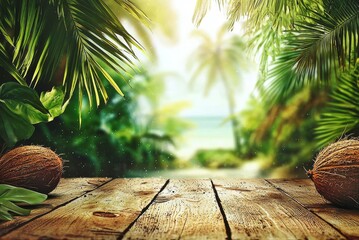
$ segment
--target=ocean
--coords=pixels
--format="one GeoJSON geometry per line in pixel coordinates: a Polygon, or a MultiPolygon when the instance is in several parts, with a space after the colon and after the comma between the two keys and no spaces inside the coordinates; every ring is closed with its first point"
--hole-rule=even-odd
{"type": "Polygon", "coordinates": [[[225,121],[225,117],[210,116],[196,117],[185,117],[184,119],[192,123],[193,123],[194,127],[187,131],[183,133],[181,141],[179,142],[173,152],[181,159],[189,159],[197,150],[204,149],[234,149],[234,144],[233,135],[230,121],[225,121]]]}

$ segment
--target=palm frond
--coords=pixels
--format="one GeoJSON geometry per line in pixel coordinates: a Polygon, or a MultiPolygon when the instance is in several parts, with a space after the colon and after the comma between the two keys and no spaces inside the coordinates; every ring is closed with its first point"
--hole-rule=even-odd
{"type": "Polygon", "coordinates": [[[358,84],[359,76],[359,67],[357,66],[354,70],[343,73],[338,82],[337,86],[330,95],[331,100],[323,111],[319,120],[317,128],[315,130],[318,142],[318,147],[320,148],[337,139],[346,134],[353,133],[359,134],[359,109],[358,105],[359,99],[359,88],[358,84]]]}
{"type": "MultiPolygon", "coordinates": [[[[197,26],[199,26],[205,16],[210,9],[211,9],[213,0],[197,0],[193,16],[192,17],[192,22],[197,26]]],[[[227,0],[215,0],[217,4],[220,9],[224,7],[227,0]]]]}
{"type": "Polygon", "coordinates": [[[358,40],[359,18],[359,4],[356,0],[351,0],[344,3],[340,1],[331,1],[336,5],[322,13],[313,11],[307,19],[297,24],[297,29],[289,32],[286,36],[283,49],[275,61],[272,68],[269,73],[269,84],[268,99],[273,99],[273,96],[278,96],[274,99],[279,100],[283,97],[289,96],[294,92],[309,84],[317,87],[324,83],[329,83],[337,77],[339,66],[343,69],[347,69],[346,62],[353,64],[353,60],[357,57],[359,44],[358,40]]]}
{"type": "MultiPolygon", "coordinates": [[[[19,83],[22,85],[27,85],[25,80],[24,79],[21,75],[21,74],[15,66],[13,65],[11,60],[9,56],[3,45],[0,45],[0,64],[4,71],[6,72],[12,77],[19,83]]],[[[4,81],[3,78],[2,81],[4,81]]]]}
{"type": "Polygon", "coordinates": [[[139,44],[126,30],[116,17],[106,5],[100,2],[90,2],[79,0],[76,4],[64,2],[62,6],[64,12],[65,30],[67,27],[69,33],[67,47],[65,48],[66,64],[64,78],[65,85],[69,91],[70,97],[79,81],[86,91],[88,96],[94,95],[98,106],[100,95],[105,101],[107,98],[107,94],[103,84],[100,80],[100,76],[106,79],[119,94],[123,95],[118,85],[99,63],[99,61],[104,63],[112,69],[117,70],[124,69],[124,65],[129,66],[133,63],[130,57],[136,56],[131,46],[142,48],[139,44]],[[75,72],[75,77],[71,74],[75,72]]]}
{"type": "MultiPolygon", "coordinates": [[[[283,36],[284,30],[293,29],[295,22],[304,18],[308,8],[313,10],[322,9],[320,2],[304,0],[227,0],[222,2],[221,6],[225,9],[228,19],[227,23],[228,29],[233,29],[235,23],[240,20],[244,20],[244,26],[246,35],[250,37],[250,42],[248,45],[248,50],[252,51],[256,54],[260,53],[261,57],[260,64],[261,76],[258,87],[260,87],[261,82],[267,78],[268,66],[277,55],[281,46],[281,41],[283,36]]],[[[197,1],[197,9],[206,9],[206,4],[209,5],[208,1],[197,1]]],[[[206,11],[198,11],[205,15],[206,11]]]]}
{"type": "Polygon", "coordinates": [[[0,33],[1,33],[0,37],[0,41],[2,41],[1,37],[3,37],[12,47],[14,44],[14,42],[10,32],[9,34],[9,29],[12,29],[13,27],[13,23],[15,23],[11,20],[15,17],[13,16],[14,12],[12,11],[13,7],[13,1],[8,0],[4,0],[0,2],[0,13],[1,17],[0,22],[0,33]]]}
{"type": "MultiPolygon", "coordinates": [[[[36,0],[32,1],[28,0],[12,2],[5,0],[1,3],[8,3],[9,13],[7,18],[0,21],[0,32],[7,38],[3,32],[13,32],[13,37],[6,42],[2,41],[1,57],[2,67],[20,82],[23,77],[31,86],[35,87],[40,83],[50,82],[50,85],[64,85],[66,93],[66,100],[70,99],[76,89],[87,94],[92,105],[93,99],[98,106],[103,98],[105,102],[108,97],[104,84],[106,80],[119,94],[123,94],[118,84],[107,71],[107,67],[119,73],[125,69],[132,66],[136,56],[133,48],[142,49],[138,41],[127,31],[118,18],[105,3],[104,0],[96,1],[74,0],[58,0],[44,1],[36,0]],[[5,44],[10,45],[13,38],[13,48],[6,52],[5,44]]],[[[145,15],[129,0],[118,1],[118,7],[123,8],[140,21],[145,22],[145,15]]]]}
{"type": "Polygon", "coordinates": [[[236,36],[229,37],[225,36],[226,27],[224,26],[221,30],[216,39],[212,39],[206,34],[200,31],[195,31],[195,36],[201,40],[201,43],[192,56],[189,63],[194,70],[191,79],[191,83],[198,79],[200,75],[204,76],[206,80],[204,89],[204,93],[208,94],[218,81],[226,81],[229,87],[234,89],[234,88],[238,87],[240,80],[240,73],[247,68],[248,58],[245,52],[246,47],[243,41],[240,37],[236,36]]]}

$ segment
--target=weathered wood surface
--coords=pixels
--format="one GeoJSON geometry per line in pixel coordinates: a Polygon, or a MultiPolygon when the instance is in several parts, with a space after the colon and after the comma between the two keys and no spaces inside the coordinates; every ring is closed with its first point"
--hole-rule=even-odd
{"type": "Polygon", "coordinates": [[[158,196],[153,203],[148,209],[135,223],[130,230],[125,236],[125,239],[176,239],[187,238],[198,239],[202,238],[217,239],[225,239],[227,235],[222,216],[210,180],[180,180],[171,180],[164,190],[158,196]]]}
{"type": "Polygon", "coordinates": [[[26,223],[39,216],[46,214],[54,209],[59,207],[84,194],[94,189],[111,180],[112,179],[106,178],[78,178],[74,179],[61,179],[59,185],[48,197],[45,203],[37,206],[31,211],[31,215],[27,216],[15,217],[15,219],[11,221],[5,222],[0,223],[0,236],[1,236],[9,232],[13,229],[26,223]]]}
{"type": "Polygon", "coordinates": [[[359,211],[338,208],[325,201],[316,191],[310,180],[306,179],[281,180],[249,179],[178,179],[174,180],[160,179],[63,179],[53,195],[45,203],[38,206],[33,210],[30,216],[24,217],[16,217],[14,221],[6,222],[0,222],[0,239],[163,239],[319,239],[359,239],[359,211]]]}
{"type": "Polygon", "coordinates": [[[244,181],[242,180],[235,179],[231,180],[215,180],[213,181],[221,200],[225,215],[231,229],[231,237],[234,239],[242,239],[249,238],[256,239],[260,238],[269,239],[343,239],[343,236],[323,220],[295,202],[295,201],[274,188],[264,180],[260,179],[248,180],[244,181]]]}
{"type": "Polygon", "coordinates": [[[32,222],[5,236],[6,238],[15,239],[27,239],[31,238],[38,239],[59,239],[63,238],[70,239],[117,239],[122,233],[137,217],[146,206],[150,203],[157,193],[164,185],[167,180],[161,179],[151,179],[151,182],[144,179],[116,179],[86,194],[64,206],[40,218],[33,220],[32,222]]]}
{"type": "Polygon", "coordinates": [[[322,218],[329,223],[340,232],[344,235],[349,238],[355,238],[359,239],[359,210],[352,210],[340,208],[335,207],[319,195],[316,191],[313,182],[308,180],[300,179],[294,180],[270,180],[269,182],[299,203],[300,204],[322,218]]]}

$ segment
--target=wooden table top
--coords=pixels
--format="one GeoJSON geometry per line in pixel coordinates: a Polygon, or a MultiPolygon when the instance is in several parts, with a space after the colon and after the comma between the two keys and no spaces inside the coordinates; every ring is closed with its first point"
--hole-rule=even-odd
{"type": "Polygon", "coordinates": [[[133,179],[77,178],[75,179],[63,179],[57,188],[44,203],[36,206],[29,216],[17,216],[14,220],[0,223],[0,239],[177,239],[181,238],[186,239],[359,239],[359,211],[337,208],[325,201],[316,191],[312,182],[308,179],[174,179],[139,178],[133,179]]]}

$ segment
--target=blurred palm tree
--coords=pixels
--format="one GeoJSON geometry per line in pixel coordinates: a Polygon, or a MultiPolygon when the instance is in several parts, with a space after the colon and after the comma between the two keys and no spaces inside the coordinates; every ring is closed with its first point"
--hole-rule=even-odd
{"type": "MultiPolygon", "coordinates": [[[[339,88],[333,92],[331,101],[335,102],[325,110],[332,112],[327,112],[322,115],[325,121],[321,122],[317,132],[321,145],[325,144],[358,127],[356,109],[357,103],[344,115],[343,110],[343,101],[354,103],[349,99],[357,99],[352,88],[358,83],[353,84],[357,76],[352,69],[358,59],[359,51],[359,2],[355,0],[342,1],[338,0],[323,0],[319,1],[299,0],[292,1],[284,0],[216,0],[217,5],[226,10],[230,26],[233,27],[235,22],[241,19],[245,20],[246,32],[252,39],[252,47],[261,53],[261,71],[262,77],[258,85],[259,89],[269,111],[282,105],[296,94],[307,87],[311,89],[313,96],[322,89],[327,91],[332,88],[339,88]],[[337,126],[343,126],[332,135],[329,129],[333,129],[337,126]]],[[[198,0],[193,20],[198,24],[206,13],[213,0],[198,0]]]]}
{"type": "Polygon", "coordinates": [[[222,27],[215,40],[212,40],[206,33],[199,31],[195,32],[196,34],[202,41],[200,45],[193,54],[190,63],[195,68],[192,76],[192,80],[198,79],[201,74],[205,74],[206,80],[204,92],[206,94],[214,87],[217,82],[223,84],[226,94],[231,120],[236,151],[239,153],[240,149],[239,122],[235,115],[236,111],[236,103],[235,99],[241,79],[241,75],[247,67],[248,62],[248,58],[245,53],[246,45],[240,37],[235,35],[230,37],[226,37],[226,27],[222,27]]]}

